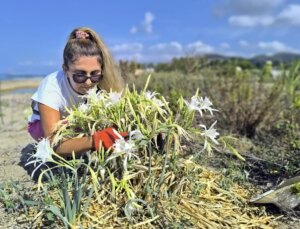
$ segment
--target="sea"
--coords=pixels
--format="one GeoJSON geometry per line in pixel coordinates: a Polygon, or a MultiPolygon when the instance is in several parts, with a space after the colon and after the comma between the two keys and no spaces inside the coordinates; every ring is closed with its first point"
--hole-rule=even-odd
{"type": "Polygon", "coordinates": [[[16,74],[18,75],[12,74],[1,74],[0,72],[0,81],[13,80],[20,80],[29,79],[38,78],[42,78],[46,75],[41,74],[37,75],[33,75],[32,73],[32,75],[28,74],[20,75],[16,74]]]}
{"type": "MultiPolygon", "coordinates": [[[[33,75],[27,74],[22,75],[6,74],[0,74],[0,84],[3,81],[23,81],[27,79],[31,79],[29,80],[36,79],[41,79],[45,76],[43,75],[37,75],[31,74],[33,75]]],[[[10,93],[34,93],[36,90],[36,88],[20,88],[9,92],[10,93]]],[[[5,91],[4,93],[6,93],[5,91]]]]}

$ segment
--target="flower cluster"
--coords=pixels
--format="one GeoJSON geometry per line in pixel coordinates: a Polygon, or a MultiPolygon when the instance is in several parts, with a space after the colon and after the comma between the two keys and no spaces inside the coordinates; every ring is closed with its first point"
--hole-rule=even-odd
{"type": "Polygon", "coordinates": [[[190,111],[196,110],[194,111],[199,111],[200,114],[203,115],[202,111],[209,111],[213,116],[213,111],[217,111],[217,110],[212,108],[212,103],[206,96],[204,99],[201,97],[199,98],[198,96],[194,96],[191,98],[191,102],[184,101],[190,111]]]}
{"type": "MultiPolygon", "coordinates": [[[[196,95],[191,98],[189,103],[181,97],[182,105],[176,110],[180,114],[188,114],[179,118],[169,107],[165,99],[156,92],[144,91],[140,94],[135,91],[131,92],[127,87],[124,92],[115,92],[97,91],[95,87],[84,95],[86,102],[69,111],[70,115],[66,119],[66,124],[57,133],[52,143],[54,145],[58,144],[61,139],[93,134],[97,130],[113,126],[119,131],[125,131],[129,133],[129,139],[125,139],[116,131],[115,133],[119,138],[113,146],[111,155],[106,159],[105,164],[118,157],[122,157],[124,170],[128,171],[128,162],[131,160],[140,160],[141,149],[146,150],[147,147],[153,143],[157,148],[157,142],[156,138],[163,133],[165,136],[169,136],[175,139],[174,146],[177,152],[180,148],[180,138],[190,139],[189,131],[194,131],[195,128],[187,126],[183,128],[180,123],[186,119],[193,119],[193,116],[188,116],[196,111],[202,116],[204,112],[208,111],[211,115],[217,110],[212,107],[212,103],[207,97],[203,98],[196,95]]],[[[195,132],[203,141],[203,150],[209,148],[211,143],[218,144],[217,138],[219,134],[214,127],[216,123],[215,121],[209,129],[203,123],[195,132]]],[[[39,162],[42,164],[51,159],[51,148],[48,140],[44,139],[38,145],[36,154],[32,156],[36,159],[27,164],[39,162]]],[[[191,126],[190,120],[186,121],[191,126]]]]}

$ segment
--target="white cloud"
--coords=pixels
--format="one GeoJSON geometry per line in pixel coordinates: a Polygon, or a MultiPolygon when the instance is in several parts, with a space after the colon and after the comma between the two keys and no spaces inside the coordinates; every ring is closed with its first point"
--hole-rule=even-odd
{"type": "Polygon", "coordinates": [[[182,55],[176,55],[165,53],[164,53],[160,55],[154,54],[150,55],[152,54],[146,55],[144,57],[144,61],[147,62],[151,62],[155,63],[162,62],[168,62],[175,58],[178,58],[184,56],[182,55]]]}
{"type": "Polygon", "coordinates": [[[248,42],[244,40],[240,40],[239,43],[239,45],[243,47],[246,47],[250,44],[248,42]]]}
{"type": "Polygon", "coordinates": [[[46,66],[56,66],[57,64],[57,62],[55,61],[49,60],[47,61],[43,61],[42,60],[41,65],[46,66]]]}
{"type": "Polygon", "coordinates": [[[137,33],[137,29],[136,26],[133,26],[130,31],[131,34],[136,34],[137,33]]]}
{"type": "Polygon", "coordinates": [[[284,43],[284,42],[276,40],[266,41],[260,41],[255,44],[251,44],[245,40],[241,40],[237,43],[241,47],[233,50],[230,43],[223,42],[218,45],[218,49],[210,44],[205,43],[201,41],[197,41],[186,44],[179,43],[178,41],[174,41],[166,43],[160,43],[154,44],[150,46],[145,46],[140,43],[127,43],[115,45],[112,49],[114,52],[114,57],[118,60],[123,60],[136,61],[144,63],[150,62],[154,63],[171,61],[174,58],[186,57],[187,56],[202,55],[212,53],[216,53],[227,56],[235,56],[250,57],[259,53],[271,54],[279,52],[288,52],[299,53],[299,50],[284,43]],[[251,52],[244,53],[245,47],[251,52]]]}
{"type": "Polygon", "coordinates": [[[286,6],[277,14],[273,14],[273,15],[268,13],[259,15],[257,14],[239,14],[230,16],[228,20],[229,23],[234,26],[247,27],[252,27],[263,26],[265,27],[274,25],[291,26],[300,26],[300,5],[298,4],[292,4],[286,6]]]}
{"type": "Polygon", "coordinates": [[[180,43],[176,41],[171,41],[173,42],[165,43],[161,43],[155,44],[149,47],[147,51],[148,51],[144,56],[144,60],[147,61],[151,60],[155,62],[164,62],[169,61],[176,57],[179,57],[184,56],[183,47],[180,43]]]}
{"type": "MultiPolygon", "coordinates": [[[[197,41],[184,45],[176,41],[172,41],[168,43],[158,43],[148,47],[143,47],[143,45],[139,43],[125,43],[116,45],[110,49],[114,52],[115,59],[120,60],[132,60],[142,62],[153,62],[153,63],[170,61],[174,58],[178,58],[183,57],[189,55],[198,55],[215,52],[215,48],[208,44],[206,44],[200,41],[197,41]]],[[[226,51],[231,51],[227,49],[231,48],[228,43],[223,43],[223,47],[226,47],[226,51]]]]}
{"type": "Polygon", "coordinates": [[[254,16],[242,15],[238,15],[236,16],[232,16],[229,18],[229,22],[231,25],[245,27],[266,26],[268,26],[273,24],[275,19],[271,16],[254,16]]]}
{"type": "Polygon", "coordinates": [[[186,47],[186,50],[188,54],[196,55],[199,54],[211,53],[214,52],[215,49],[211,46],[207,44],[205,44],[200,41],[196,41],[196,42],[188,44],[186,47]]]}
{"type": "Polygon", "coordinates": [[[114,53],[115,58],[118,60],[131,60],[143,62],[152,62],[169,61],[175,57],[179,57],[184,55],[183,47],[178,41],[173,41],[168,43],[158,43],[153,45],[149,47],[145,47],[140,43],[130,43],[118,44],[112,47],[111,49],[114,53]]]}
{"type": "Polygon", "coordinates": [[[232,13],[240,15],[262,15],[272,11],[273,9],[285,1],[286,0],[228,0],[226,5],[226,2],[225,5],[225,10],[232,13]]]}
{"type": "Polygon", "coordinates": [[[112,52],[118,53],[119,52],[139,52],[143,50],[143,44],[139,43],[124,43],[122,44],[118,44],[114,46],[111,48],[112,52]]]}
{"type": "Polygon", "coordinates": [[[166,43],[162,43],[156,44],[150,47],[149,48],[150,51],[161,52],[167,53],[165,52],[172,53],[178,53],[182,52],[183,49],[181,44],[179,42],[173,41],[174,42],[166,43]]]}
{"type": "Polygon", "coordinates": [[[266,42],[259,42],[257,46],[261,49],[265,51],[273,53],[276,52],[297,52],[297,50],[291,47],[290,47],[283,43],[275,40],[276,41],[266,42]]]}
{"type": "Polygon", "coordinates": [[[228,43],[224,42],[220,44],[221,48],[225,49],[229,49],[230,47],[230,45],[228,43]]]}
{"type": "Polygon", "coordinates": [[[141,26],[144,31],[148,34],[152,33],[153,32],[152,23],[155,18],[154,14],[153,14],[150,12],[146,12],[145,15],[144,21],[142,22],[141,26]]]}
{"type": "Polygon", "coordinates": [[[149,34],[153,33],[153,21],[155,20],[155,16],[154,14],[150,12],[146,12],[144,16],[144,18],[142,22],[141,22],[139,27],[135,26],[136,25],[132,26],[132,27],[130,31],[131,34],[135,34],[139,32],[143,32],[144,33],[149,34]]]}
{"type": "Polygon", "coordinates": [[[117,60],[127,60],[131,61],[144,62],[144,58],[143,54],[139,53],[126,53],[122,54],[117,54],[116,57],[117,60]]]}
{"type": "Polygon", "coordinates": [[[277,18],[277,23],[280,23],[292,25],[300,25],[300,5],[292,4],[293,5],[289,5],[284,9],[280,12],[277,18]]]}

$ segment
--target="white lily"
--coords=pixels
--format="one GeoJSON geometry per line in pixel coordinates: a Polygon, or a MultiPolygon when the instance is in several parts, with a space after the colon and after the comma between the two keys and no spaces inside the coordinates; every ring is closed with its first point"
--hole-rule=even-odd
{"type": "MultiPolygon", "coordinates": [[[[164,106],[164,103],[159,99],[154,97],[153,99],[152,99],[155,104],[160,107],[164,106]]],[[[165,112],[166,112],[166,111],[165,110],[165,112]]]]}
{"type": "Polygon", "coordinates": [[[78,108],[79,110],[80,111],[84,113],[88,110],[89,106],[85,103],[81,103],[83,104],[80,104],[78,108]]]}
{"type": "Polygon", "coordinates": [[[215,130],[217,129],[213,128],[214,126],[217,122],[216,120],[210,127],[208,130],[205,125],[198,125],[201,126],[203,128],[204,128],[203,134],[202,132],[201,135],[209,138],[216,144],[219,144],[217,140],[216,141],[216,137],[220,134],[215,130]]]}
{"type": "Polygon", "coordinates": [[[39,167],[49,161],[50,161],[54,160],[52,159],[53,149],[51,148],[49,140],[47,138],[43,138],[36,146],[36,153],[30,156],[28,159],[35,158],[24,165],[26,166],[34,163],[34,167],[36,164],[36,163],[40,163],[34,170],[32,173],[32,178],[34,174],[39,167]]]}
{"type": "MultiPolygon", "coordinates": [[[[184,101],[190,111],[197,110],[199,110],[199,105],[198,98],[196,96],[192,96],[194,97],[191,97],[191,101],[190,103],[185,100],[184,101]]],[[[201,114],[201,115],[203,114],[199,111],[201,114]]]]}
{"type": "Polygon", "coordinates": [[[85,95],[82,95],[82,98],[86,98],[88,100],[94,100],[92,99],[96,100],[98,98],[99,92],[97,92],[97,87],[92,87],[94,88],[89,89],[85,95]]]}
{"type": "Polygon", "coordinates": [[[159,99],[155,97],[158,93],[149,91],[145,92],[144,94],[146,98],[146,99],[153,100],[153,101],[156,105],[160,107],[164,106],[164,103],[159,99]]]}
{"type": "Polygon", "coordinates": [[[137,129],[138,130],[131,131],[129,134],[129,138],[135,140],[140,140],[146,137],[141,133],[141,131],[137,129]]]}
{"type": "Polygon", "coordinates": [[[158,94],[156,92],[146,91],[144,94],[146,98],[150,100],[151,99],[156,95],[158,94]]]}
{"type": "Polygon", "coordinates": [[[110,160],[122,155],[125,155],[123,163],[124,170],[127,171],[127,168],[128,160],[131,160],[132,158],[133,157],[139,160],[139,158],[136,154],[132,153],[136,150],[136,147],[133,141],[130,139],[126,141],[115,129],[113,129],[114,133],[120,138],[118,139],[117,139],[113,145],[114,149],[112,155],[107,158],[106,163],[110,160]]]}
{"type": "Polygon", "coordinates": [[[165,113],[166,115],[167,111],[161,108],[166,105],[164,103],[164,102],[159,99],[155,97],[158,93],[149,91],[145,92],[144,93],[144,94],[146,98],[146,99],[151,100],[152,100],[157,107],[164,113],[165,113]]]}
{"type": "Polygon", "coordinates": [[[200,96],[199,103],[200,112],[201,114],[201,110],[208,110],[211,114],[212,115],[213,115],[213,111],[217,111],[217,110],[212,108],[211,105],[212,107],[212,103],[206,96],[204,99],[201,97],[200,96]]]}
{"type": "Polygon", "coordinates": [[[109,98],[107,102],[106,107],[107,107],[114,104],[118,103],[120,101],[122,94],[122,92],[111,92],[109,93],[108,94],[109,98]]]}
{"type": "Polygon", "coordinates": [[[100,170],[100,174],[103,181],[105,179],[105,175],[106,171],[105,168],[100,165],[99,166],[100,170]]]}
{"type": "Polygon", "coordinates": [[[208,110],[211,114],[212,115],[213,115],[213,111],[217,111],[217,110],[212,108],[212,103],[206,96],[204,99],[201,97],[194,96],[192,97],[191,98],[191,102],[187,102],[185,99],[184,101],[190,111],[197,110],[195,111],[199,111],[199,112],[202,117],[202,111],[208,110]]]}

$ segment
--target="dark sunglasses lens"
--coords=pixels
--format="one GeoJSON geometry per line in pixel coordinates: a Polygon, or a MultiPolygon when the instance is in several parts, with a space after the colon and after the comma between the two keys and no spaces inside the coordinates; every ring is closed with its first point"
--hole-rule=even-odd
{"type": "Polygon", "coordinates": [[[101,74],[97,75],[92,75],[90,78],[90,79],[92,83],[98,83],[101,79],[102,81],[103,75],[104,74],[101,74]]]}
{"type": "Polygon", "coordinates": [[[86,81],[88,77],[84,75],[74,74],[73,75],[73,80],[77,83],[84,83],[86,81]]]}
{"type": "Polygon", "coordinates": [[[90,77],[85,76],[87,75],[73,74],[73,80],[77,83],[82,83],[86,82],[86,81],[89,77],[91,81],[93,83],[98,83],[101,79],[102,81],[103,75],[104,74],[92,75],[90,77]]]}

